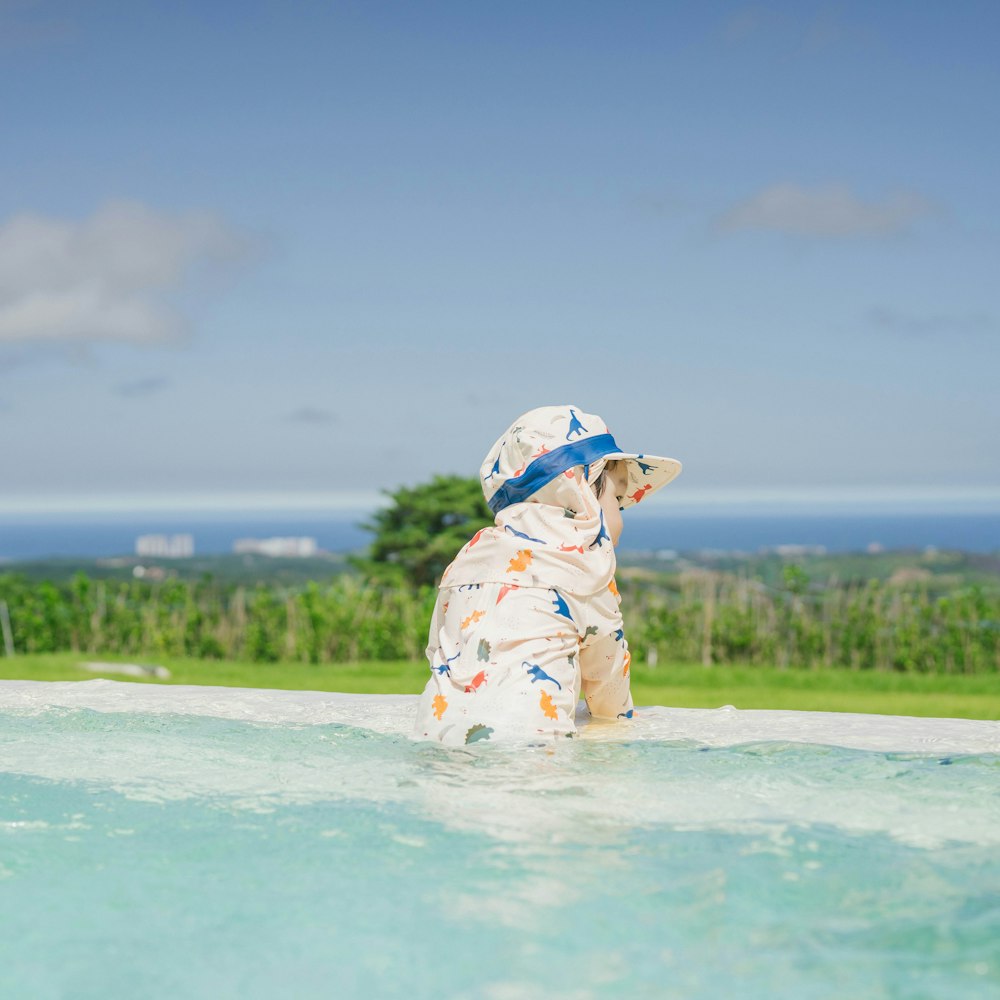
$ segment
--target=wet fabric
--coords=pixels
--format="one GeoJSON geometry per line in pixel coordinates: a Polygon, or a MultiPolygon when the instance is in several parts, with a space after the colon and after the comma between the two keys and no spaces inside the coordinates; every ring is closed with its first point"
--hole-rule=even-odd
{"type": "Polygon", "coordinates": [[[486,738],[512,740],[575,734],[574,714],[582,691],[593,715],[604,718],[631,717],[632,704],[629,686],[629,654],[613,592],[582,598],[556,588],[516,587],[494,582],[442,589],[434,617],[428,652],[432,674],[418,705],[417,734],[449,744],[463,744],[486,738]]]}
{"type": "Polygon", "coordinates": [[[615,553],[593,485],[608,460],[621,452],[602,419],[572,406],[538,408],[519,418],[491,448],[481,469],[484,494],[497,514],[495,524],[474,534],[442,576],[426,650],[432,674],[419,701],[415,734],[455,746],[483,739],[501,740],[574,735],[576,705],[582,693],[594,717],[628,720],[634,714],[629,685],[630,658],[615,580],[615,553]]]}

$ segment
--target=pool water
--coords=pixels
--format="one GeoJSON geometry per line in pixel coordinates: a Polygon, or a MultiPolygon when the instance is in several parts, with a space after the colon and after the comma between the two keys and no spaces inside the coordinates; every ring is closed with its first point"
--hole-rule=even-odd
{"type": "Polygon", "coordinates": [[[1000,995],[1000,724],[795,713],[645,710],[635,725],[582,726],[580,738],[545,747],[515,749],[477,744],[456,751],[413,741],[407,734],[413,699],[160,687],[90,680],[76,684],[0,683],[0,996],[9,997],[655,997],[995,997],[1000,995]]]}

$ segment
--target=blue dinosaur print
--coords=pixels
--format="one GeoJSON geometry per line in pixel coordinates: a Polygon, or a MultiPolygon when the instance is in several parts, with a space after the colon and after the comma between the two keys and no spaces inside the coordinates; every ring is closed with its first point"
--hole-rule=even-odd
{"type": "Polygon", "coordinates": [[[568,442],[574,434],[582,435],[587,433],[587,429],[583,426],[574,409],[570,408],[570,416],[571,414],[569,429],[566,436],[568,442]]]}
{"type": "Polygon", "coordinates": [[[634,715],[634,709],[631,709],[626,712],[617,714],[617,718],[622,719],[620,718],[632,719],[634,715]]]}
{"type": "Polygon", "coordinates": [[[527,672],[532,678],[532,684],[536,681],[550,681],[556,684],[561,691],[561,683],[556,679],[547,674],[539,665],[532,664],[527,661],[523,661],[522,665],[526,668],[527,672]]]}
{"type": "Polygon", "coordinates": [[[482,588],[482,584],[477,583],[475,584],[470,584],[462,585],[457,588],[460,592],[465,592],[471,590],[477,590],[482,588]]]}
{"type": "Polygon", "coordinates": [[[644,475],[650,475],[654,468],[653,466],[642,462],[637,460],[637,464],[640,468],[644,475]]]}
{"type": "Polygon", "coordinates": [[[506,524],[505,530],[515,536],[519,538],[540,544],[548,544],[546,541],[541,539],[532,537],[525,533],[517,530],[506,524]]]}
{"type": "Polygon", "coordinates": [[[446,659],[442,665],[434,667],[432,669],[441,674],[446,674],[451,677],[450,663],[461,655],[461,650],[451,657],[446,659]]]}
{"type": "Polygon", "coordinates": [[[489,474],[484,479],[490,479],[499,474],[500,468],[500,453],[499,453],[493,465],[489,474]]]}
{"type": "Polygon", "coordinates": [[[603,509],[600,514],[600,528],[598,534],[588,547],[592,548],[596,546],[601,548],[604,540],[611,541],[611,538],[606,529],[603,511],[603,509]]]}
{"type": "Polygon", "coordinates": [[[614,634],[616,641],[621,641],[624,636],[624,629],[617,629],[614,634]]]}
{"type": "Polygon", "coordinates": [[[554,604],[557,613],[567,618],[572,621],[574,620],[566,602],[559,592],[553,588],[552,592],[555,594],[555,599],[552,603],[554,604]]]}

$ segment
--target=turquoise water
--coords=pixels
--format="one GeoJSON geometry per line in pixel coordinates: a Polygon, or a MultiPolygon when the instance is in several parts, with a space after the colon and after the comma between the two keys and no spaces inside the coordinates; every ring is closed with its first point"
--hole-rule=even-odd
{"type": "Polygon", "coordinates": [[[0,713],[0,996],[11,997],[621,997],[997,997],[1000,989],[1000,756],[888,753],[774,742],[710,749],[688,742],[577,739],[548,749],[440,748],[345,725],[281,725],[194,716],[51,708],[0,713]]]}

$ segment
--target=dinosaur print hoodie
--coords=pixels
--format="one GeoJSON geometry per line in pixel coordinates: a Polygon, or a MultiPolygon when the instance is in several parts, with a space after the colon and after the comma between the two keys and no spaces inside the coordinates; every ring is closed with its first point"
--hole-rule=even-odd
{"type": "Polygon", "coordinates": [[[483,741],[528,741],[576,734],[575,715],[581,691],[593,717],[630,720],[634,712],[629,687],[630,656],[624,633],[615,579],[615,553],[592,485],[609,459],[622,459],[642,466],[629,472],[648,481],[636,484],[637,501],[675,476],[681,465],[671,459],[649,459],[620,452],[604,421],[573,406],[537,408],[518,419],[491,448],[480,470],[484,493],[496,516],[495,524],[474,534],[442,575],[427,646],[430,677],[418,705],[414,735],[452,745],[483,741]]]}

